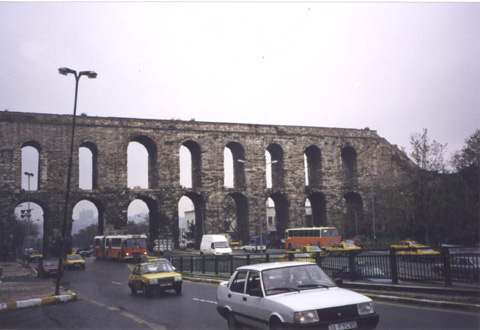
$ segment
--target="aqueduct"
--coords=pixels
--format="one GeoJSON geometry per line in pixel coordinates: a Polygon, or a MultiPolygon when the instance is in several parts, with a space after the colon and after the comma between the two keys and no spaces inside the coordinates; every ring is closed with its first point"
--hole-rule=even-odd
{"type": "MultiPolygon", "coordinates": [[[[270,197],[275,203],[277,235],[281,237],[287,227],[333,225],[343,230],[342,220],[351,208],[368,229],[373,217],[373,186],[397,184],[408,178],[413,165],[403,152],[370,129],[353,129],[201,122],[191,121],[98,117],[81,115],[77,117],[69,209],[70,229],[73,206],[80,200],[91,201],[98,208],[100,233],[119,231],[126,227],[128,204],[137,198],[144,201],[149,208],[150,236],[155,238],[163,231],[168,231],[178,238],[178,201],[184,196],[190,197],[194,205],[197,230],[197,241],[204,233],[220,233],[224,231],[222,203],[228,195],[235,201],[238,236],[245,241],[258,232],[266,213],[266,200],[270,197]],[[131,189],[127,187],[127,146],[133,141],[140,143],[148,150],[148,189],[131,189]],[[92,189],[79,189],[79,151],[82,146],[92,152],[92,189]],[[191,187],[185,188],[180,185],[180,169],[179,150],[182,145],[191,153],[191,187]],[[224,187],[224,151],[226,147],[230,150],[233,158],[233,187],[224,187]],[[271,187],[267,187],[265,159],[266,152],[270,155],[271,187]],[[304,202],[308,199],[311,205],[312,216],[306,215],[304,202]]],[[[63,216],[72,120],[72,115],[39,114],[4,111],[0,113],[0,217],[11,217],[16,206],[29,200],[42,207],[44,214],[44,251],[51,251],[59,238],[63,216]],[[38,189],[28,192],[22,189],[21,148],[31,146],[39,153],[38,189]]]]}

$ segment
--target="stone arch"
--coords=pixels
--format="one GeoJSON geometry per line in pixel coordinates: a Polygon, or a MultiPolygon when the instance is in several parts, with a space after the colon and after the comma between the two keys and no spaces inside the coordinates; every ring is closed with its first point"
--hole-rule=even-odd
{"type": "Polygon", "coordinates": [[[91,151],[92,157],[92,174],[91,179],[92,189],[98,189],[98,149],[95,143],[87,141],[80,144],[80,148],[86,148],[91,151]]]}
{"type": "MultiPolygon", "coordinates": [[[[49,211],[48,204],[34,196],[27,196],[25,195],[16,201],[11,211],[14,216],[16,221],[23,221],[22,218],[16,216],[15,213],[18,208],[20,210],[28,208],[27,203],[30,202],[30,208],[38,210],[38,209],[34,204],[38,206],[43,214],[41,216],[43,221],[42,226],[43,233],[41,245],[42,247],[41,251],[45,257],[52,256],[58,256],[58,254],[54,254],[54,252],[59,250],[53,244],[49,244],[49,234],[54,226],[51,222],[53,221],[50,217],[51,212],[49,211]],[[22,205],[21,209],[19,207],[22,205]]],[[[57,238],[60,239],[59,230],[58,232],[57,238]]],[[[34,217],[37,215],[33,214],[32,216],[34,217]]],[[[34,219],[30,219],[33,221],[34,219]]]]}
{"type": "Polygon", "coordinates": [[[344,195],[344,199],[346,203],[346,210],[345,217],[342,230],[342,236],[349,238],[357,235],[368,234],[368,228],[364,225],[363,202],[362,198],[359,193],[354,192],[350,192],[344,195]]]}
{"type": "Polygon", "coordinates": [[[157,167],[158,151],[157,146],[151,138],[144,135],[138,135],[131,138],[130,142],[137,142],[143,145],[146,149],[148,153],[148,189],[154,189],[158,188],[158,171],[157,167]]]}
{"type": "Polygon", "coordinates": [[[306,148],[304,153],[306,157],[306,168],[308,175],[308,186],[312,188],[319,188],[322,183],[322,156],[320,148],[315,145],[311,145],[306,148]]]}
{"type": "Polygon", "coordinates": [[[97,228],[98,235],[104,235],[105,223],[104,224],[105,214],[105,207],[103,202],[99,199],[86,196],[81,196],[72,201],[71,205],[70,216],[66,219],[72,219],[73,213],[73,211],[76,205],[80,202],[84,200],[92,203],[96,207],[98,214],[98,230],[97,228]]]}
{"type": "Polygon", "coordinates": [[[276,189],[285,187],[284,174],[284,152],[282,148],[279,144],[275,143],[271,143],[267,148],[267,150],[270,154],[271,158],[271,165],[272,185],[272,189],[276,189]]]}
{"type": "Polygon", "coordinates": [[[237,235],[237,239],[245,242],[249,242],[250,237],[249,228],[249,218],[248,220],[249,209],[248,200],[246,196],[238,192],[234,192],[227,195],[224,200],[224,204],[222,206],[222,213],[225,220],[228,216],[225,206],[226,208],[225,202],[229,197],[232,198],[235,203],[233,212],[235,213],[230,215],[235,218],[236,224],[235,231],[237,235]]]}
{"type": "Polygon", "coordinates": [[[276,192],[269,195],[269,196],[273,201],[275,205],[276,227],[277,237],[281,238],[285,236],[285,231],[289,226],[290,223],[289,218],[289,208],[290,204],[287,198],[284,194],[279,192],[276,192]]]}
{"type": "Polygon", "coordinates": [[[341,151],[343,182],[344,186],[348,189],[352,189],[358,186],[358,178],[357,157],[357,153],[355,149],[351,146],[347,145],[347,146],[343,147],[341,151]]]}
{"type": "Polygon", "coordinates": [[[307,227],[313,226],[312,227],[328,226],[327,216],[326,203],[326,199],[324,194],[319,192],[314,192],[307,197],[310,202],[311,208],[311,220],[306,222],[307,227]]]}
{"type": "Polygon", "coordinates": [[[187,140],[182,143],[183,146],[187,148],[190,152],[191,156],[191,174],[192,188],[202,188],[202,167],[201,148],[199,144],[195,141],[191,140],[187,140]]]}
{"type": "Polygon", "coordinates": [[[232,154],[233,160],[233,174],[234,188],[245,188],[245,175],[244,162],[240,161],[245,159],[245,154],[244,147],[240,143],[231,141],[225,147],[230,149],[232,154]]]}
{"type": "MultiPolygon", "coordinates": [[[[37,161],[37,165],[35,169],[33,170],[34,176],[31,180],[33,179],[35,183],[31,182],[33,186],[37,185],[35,190],[40,190],[41,184],[41,179],[40,181],[41,173],[41,164],[42,156],[41,158],[42,152],[42,147],[40,143],[34,140],[28,140],[21,145],[21,147],[22,151],[25,147],[30,147],[35,149],[38,154],[36,161],[37,161]]],[[[22,178],[23,176],[25,171],[22,168],[21,172],[22,178]]],[[[23,163],[23,158],[22,161],[23,163]]]]}
{"type": "Polygon", "coordinates": [[[206,203],[204,197],[199,194],[195,192],[189,191],[184,196],[188,197],[192,202],[194,206],[195,218],[195,245],[196,249],[199,249],[202,237],[205,232],[206,213],[206,203]]]}

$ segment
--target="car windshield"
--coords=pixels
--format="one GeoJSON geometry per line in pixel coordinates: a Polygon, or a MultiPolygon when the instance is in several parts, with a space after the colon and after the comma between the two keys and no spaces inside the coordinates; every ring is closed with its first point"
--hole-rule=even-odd
{"type": "Polygon", "coordinates": [[[70,255],[72,256],[68,256],[68,260],[83,260],[80,255],[70,255]]]}
{"type": "Polygon", "coordinates": [[[125,248],[130,249],[135,248],[139,249],[142,248],[146,248],[146,239],[144,238],[130,238],[132,239],[128,239],[123,243],[125,248]]]}
{"type": "Polygon", "coordinates": [[[166,272],[173,272],[173,270],[172,266],[168,263],[153,263],[151,264],[147,264],[142,266],[142,273],[145,274],[157,273],[166,272]]]}
{"type": "Polygon", "coordinates": [[[215,248],[228,248],[229,246],[228,242],[224,241],[225,242],[215,242],[215,248]]]}
{"type": "Polygon", "coordinates": [[[312,252],[317,251],[321,251],[321,250],[320,248],[316,246],[311,246],[313,247],[309,247],[309,251],[312,252]]]}
{"type": "Polygon", "coordinates": [[[46,260],[44,261],[43,262],[43,266],[58,266],[58,260],[46,260]]]}
{"type": "Polygon", "coordinates": [[[310,290],[320,288],[327,288],[336,286],[320,267],[312,264],[313,265],[304,265],[289,267],[277,268],[263,271],[262,275],[265,291],[267,295],[273,295],[293,291],[310,290]]]}
{"type": "Polygon", "coordinates": [[[356,247],[355,244],[351,243],[345,243],[345,247],[349,248],[356,247]]]}

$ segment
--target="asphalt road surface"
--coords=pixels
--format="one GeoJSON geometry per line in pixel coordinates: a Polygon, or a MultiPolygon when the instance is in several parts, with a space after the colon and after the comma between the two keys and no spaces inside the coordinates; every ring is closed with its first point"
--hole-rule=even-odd
{"type": "MultiPolygon", "coordinates": [[[[141,295],[132,296],[126,282],[132,264],[102,261],[97,261],[93,258],[87,258],[87,270],[66,271],[62,282],[63,286],[78,294],[78,300],[74,302],[34,307],[0,312],[0,329],[167,329],[227,329],[227,323],[216,311],[216,285],[210,284],[184,282],[182,294],[176,295],[173,290],[157,296],[146,298],[141,295]]],[[[476,313],[456,311],[446,309],[395,304],[376,301],[377,311],[380,315],[380,322],[377,329],[480,329],[480,316],[476,313]]]]}

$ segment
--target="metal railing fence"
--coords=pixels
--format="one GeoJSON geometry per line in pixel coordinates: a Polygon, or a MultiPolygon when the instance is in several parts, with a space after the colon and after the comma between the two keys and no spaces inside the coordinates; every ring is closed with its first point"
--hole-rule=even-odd
{"type": "MultiPolygon", "coordinates": [[[[402,281],[442,282],[447,286],[452,286],[454,282],[479,282],[480,259],[478,254],[449,254],[448,249],[442,249],[439,255],[415,256],[415,257],[398,254],[401,250],[390,249],[389,251],[365,253],[360,254],[348,253],[341,255],[322,255],[318,253],[310,259],[300,259],[300,261],[315,261],[331,278],[342,278],[352,280],[368,280],[388,282],[396,284],[402,281]]],[[[286,261],[279,258],[282,254],[276,253],[236,254],[228,256],[205,256],[193,255],[171,256],[170,259],[173,265],[181,272],[222,275],[230,275],[240,266],[267,262],[286,261]]],[[[293,254],[289,257],[293,261],[293,254]]]]}

